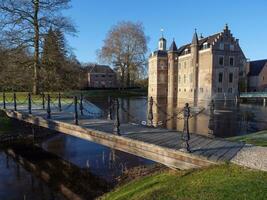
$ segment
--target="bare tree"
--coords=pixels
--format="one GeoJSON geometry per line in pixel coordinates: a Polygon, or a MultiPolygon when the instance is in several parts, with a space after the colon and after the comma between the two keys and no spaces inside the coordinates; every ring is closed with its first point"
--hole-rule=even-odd
{"type": "Polygon", "coordinates": [[[145,36],[143,24],[141,23],[125,22],[120,22],[111,28],[106,37],[104,41],[104,45],[99,52],[99,58],[104,61],[114,66],[118,73],[120,74],[122,87],[126,84],[128,88],[130,85],[130,81],[133,80],[134,82],[134,77],[136,77],[136,73],[138,74],[142,73],[146,63],[146,57],[148,37],[145,36]]]}
{"type": "Polygon", "coordinates": [[[38,72],[40,67],[40,48],[42,45],[43,37],[48,31],[50,27],[56,28],[62,31],[70,33],[75,33],[75,28],[68,18],[61,15],[61,10],[69,8],[69,4],[70,0],[0,0],[0,19],[1,41],[4,46],[11,48],[27,48],[32,49],[34,53],[32,67],[33,65],[33,93],[37,94],[39,92],[38,81],[39,76],[38,72]]]}

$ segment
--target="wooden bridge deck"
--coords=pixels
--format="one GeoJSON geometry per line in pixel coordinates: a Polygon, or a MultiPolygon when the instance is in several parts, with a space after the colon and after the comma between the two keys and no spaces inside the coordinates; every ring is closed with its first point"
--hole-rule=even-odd
{"type": "Polygon", "coordinates": [[[79,119],[79,125],[75,125],[73,119],[73,113],[61,112],[53,112],[51,120],[46,119],[46,112],[43,110],[33,110],[31,115],[27,114],[27,110],[23,109],[18,111],[6,110],[5,111],[9,117],[13,118],[54,130],[77,137],[97,143],[132,154],[152,160],[174,168],[185,169],[203,167],[231,160],[243,147],[243,143],[230,142],[219,138],[211,138],[195,134],[191,134],[191,138],[189,142],[192,152],[190,153],[184,152],[180,150],[181,140],[181,132],[158,128],[151,128],[135,124],[121,124],[121,136],[112,134],[113,126],[113,121],[96,119],[79,119]]]}

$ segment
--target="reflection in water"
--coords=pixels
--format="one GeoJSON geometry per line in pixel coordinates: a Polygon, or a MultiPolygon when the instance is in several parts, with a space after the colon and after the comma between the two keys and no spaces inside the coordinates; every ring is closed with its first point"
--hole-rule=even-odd
{"type": "Polygon", "coordinates": [[[48,188],[44,182],[37,178],[29,172],[22,167],[10,157],[5,154],[4,152],[0,151],[0,179],[1,177],[0,184],[0,200],[10,200],[14,199],[15,200],[19,199],[26,200],[59,200],[64,199],[61,195],[54,191],[48,188]]]}
{"type": "MultiPolygon", "coordinates": [[[[190,132],[207,135],[207,134],[219,137],[227,137],[246,134],[265,129],[267,129],[267,108],[261,105],[251,104],[238,104],[233,101],[222,101],[220,102],[215,102],[214,111],[211,113],[208,103],[203,101],[201,105],[199,105],[207,108],[204,112],[189,120],[189,128],[190,132]]],[[[121,98],[120,100],[121,106],[125,109],[120,109],[120,119],[124,122],[134,122],[147,121],[148,110],[149,111],[147,97],[138,98],[121,98]],[[122,110],[127,110],[130,114],[128,114],[122,110]]],[[[153,109],[153,125],[165,127],[170,129],[182,131],[183,129],[183,119],[179,119],[183,116],[170,116],[167,109],[165,98],[161,100],[161,99],[154,100],[153,109]]],[[[99,100],[99,97],[95,102],[100,108],[105,109],[106,99],[99,100]]],[[[181,111],[185,103],[180,103],[178,109],[173,109],[176,113],[181,111]]]]}
{"type": "Polygon", "coordinates": [[[154,163],[154,162],[132,155],[116,150],[97,144],[77,138],[62,134],[60,134],[52,138],[41,144],[44,149],[61,157],[66,160],[71,162],[82,168],[86,168],[90,169],[90,172],[98,176],[103,178],[107,181],[111,183],[115,182],[117,177],[122,174],[125,170],[142,165],[149,165],[154,163]],[[63,147],[56,144],[65,142],[64,149],[57,149],[63,147]]]}
{"type": "Polygon", "coordinates": [[[116,178],[128,170],[134,167],[154,164],[154,162],[100,145],[70,136],[62,134],[58,134],[39,144],[48,151],[43,151],[42,148],[34,147],[20,146],[12,147],[12,151],[8,150],[6,154],[0,151],[0,200],[18,199],[37,200],[42,199],[46,200],[58,199],[62,199],[66,198],[64,191],[68,194],[77,194],[86,198],[84,199],[92,199],[106,191],[116,183],[116,178]],[[59,190],[63,195],[58,195],[59,190]]]}
{"type": "Polygon", "coordinates": [[[6,154],[16,160],[17,176],[19,181],[21,176],[20,173],[21,165],[26,169],[39,178],[45,181],[46,184],[55,191],[59,191],[68,199],[73,199],[73,197],[78,197],[84,199],[92,199],[108,191],[108,186],[107,182],[94,175],[87,169],[80,168],[75,165],[56,156],[55,155],[45,151],[41,148],[36,146],[30,145],[16,145],[12,147],[5,150],[6,154]]]}

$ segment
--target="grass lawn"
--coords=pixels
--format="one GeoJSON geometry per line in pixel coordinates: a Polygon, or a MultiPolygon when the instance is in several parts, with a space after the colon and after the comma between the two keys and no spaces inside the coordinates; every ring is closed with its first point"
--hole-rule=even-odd
{"type": "Polygon", "coordinates": [[[67,93],[68,94],[80,95],[81,91],[83,94],[83,95],[91,97],[109,97],[107,96],[116,97],[123,97],[146,96],[147,94],[147,89],[133,89],[117,90],[113,89],[115,90],[93,90],[75,91],[67,93]]]}
{"type": "MultiPolygon", "coordinates": [[[[16,94],[17,104],[22,103],[27,104],[28,102],[28,93],[26,92],[16,92],[16,94]]],[[[42,96],[40,95],[31,95],[31,96],[33,103],[40,104],[42,103],[42,96]]],[[[11,103],[13,103],[13,99],[14,93],[10,92],[6,92],[5,94],[6,98],[6,102],[11,103]]],[[[73,102],[73,98],[71,98],[62,94],[61,96],[62,104],[65,103],[71,103],[73,102]]],[[[50,94],[51,101],[56,102],[58,98],[58,93],[54,92],[48,94],[50,94]]],[[[3,101],[3,93],[0,93],[0,103],[4,102],[3,101]]],[[[49,93],[44,93],[47,94],[49,93]]]]}
{"type": "MultiPolygon", "coordinates": [[[[91,90],[77,91],[65,92],[61,93],[62,101],[62,102],[69,103],[73,102],[73,96],[75,95],[79,97],[81,93],[86,97],[86,96],[91,97],[109,97],[107,96],[116,97],[124,97],[139,96],[143,96],[147,95],[147,90],[145,89],[131,89],[127,90],[120,90],[122,91],[116,90],[91,90]]],[[[26,92],[16,92],[17,102],[18,103],[27,103],[28,101],[28,93],[26,92]]],[[[13,92],[6,92],[5,94],[6,98],[6,102],[13,103],[13,92]]],[[[42,99],[41,95],[32,95],[32,100],[36,103],[42,103],[42,99]]],[[[50,92],[50,96],[53,101],[55,101],[58,97],[58,92],[50,92]]],[[[2,104],[3,98],[3,93],[0,93],[0,101],[2,104]]],[[[45,94],[48,94],[48,92],[45,92],[45,94]]]]}
{"type": "Polygon", "coordinates": [[[234,141],[240,141],[244,142],[248,144],[252,144],[254,145],[267,147],[267,130],[263,130],[265,131],[254,132],[256,133],[248,134],[243,136],[239,136],[228,138],[229,140],[234,141]]]}
{"type": "Polygon", "coordinates": [[[162,200],[219,200],[263,200],[267,199],[267,172],[255,171],[247,169],[231,164],[224,164],[226,165],[214,166],[205,169],[185,171],[176,171],[170,170],[145,177],[131,182],[119,187],[113,191],[99,198],[105,200],[162,200]]]}

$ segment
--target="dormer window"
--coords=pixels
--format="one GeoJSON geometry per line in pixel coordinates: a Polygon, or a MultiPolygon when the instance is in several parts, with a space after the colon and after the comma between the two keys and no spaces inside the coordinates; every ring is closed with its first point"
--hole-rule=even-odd
{"type": "Polygon", "coordinates": [[[219,46],[220,51],[221,50],[224,50],[224,43],[221,42],[219,46]]]}
{"type": "Polygon", "coordinates": [[[203,44],[203,49],[205,49],[209,48],[208,45],[208,43],[206,42],[204,43],[203,44]]]}
{"type": "Polygon", "coordinates": [[[189,50],[187,49],[185,49],[185,54],[188,54],[189,50]]]}
{"type": "Polygon", "coordinates": [[[234,51],[234,45],[230,45],[230,51],[234,51]]]}

